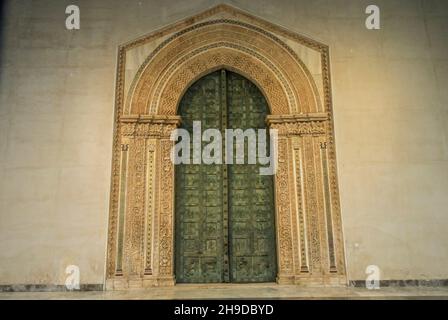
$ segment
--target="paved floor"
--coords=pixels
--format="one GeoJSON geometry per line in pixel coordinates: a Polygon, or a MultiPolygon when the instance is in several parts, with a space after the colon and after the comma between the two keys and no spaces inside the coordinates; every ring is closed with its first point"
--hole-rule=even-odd
{"type": "Polygon", "coordinates": [[[369,290],[365,288],[342,287],[336,288],[332,287],[312,288],[271,284],[241,285],[215,285],[211,286],[199,285],[188,285],[184,284],[173,287],[155,288],[141,290],[119,291],[110,291],[104,292],[100,291],[88,292],[30,292],[0,293],[0,299],[93,299],[97,300],[112,299],[225,299],[448,299],[448,287],[384,287],[377,290],[369,290]]]}

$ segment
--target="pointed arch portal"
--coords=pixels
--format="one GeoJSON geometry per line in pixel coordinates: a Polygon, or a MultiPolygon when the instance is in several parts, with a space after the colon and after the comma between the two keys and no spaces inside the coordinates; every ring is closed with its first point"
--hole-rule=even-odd
{"type": "MultiPolygon", "coordinates": [[[[220,5],[119,47],[117,72],[116,105],[107,259],[106,283],[107,289],[117,289],[158,285],[172,285],[179,282],[223,282],[227,281],[246,282],[276,281],[281,284],[345,284],[346,276],[337,177],[331,97],[328,47],[226,5],[220,5]],[[278,130],[278,164],[276,173],[269,183],[245,171],[247,167],[220,166],[218,174],[209,176],[210,191],[202,179],[199,191],[187,188],[214,166],[192,168],[174,166],[170,157],[173,145],[169,134],[179,126],[188,125],[188,113],[185,104],[197,84],[213,75],[222,83],[221,72],[251,92],[249,96],[239,97],[233,91],[227,99],[237,98],[252,107],[240,119],[251,118],[254,122],[278,130]],[[316,76],[299,57],[297,46],[319,56],[320,75],[316,76]],[[125,77],[129,72],[128,62],[134,49],[148,52],[131,79],[125,77]],[[244,193],[250,188],[261,191],[249,197],[244,193]],[[213,202],[203,198],[209,193],[216,193],[213,202]],[[213,221],[211,212],[220,210],[221,215],[213,221]],[[258,108],[262,105],[266,108],[262,113],[258,108]],[[199,175],[188,173],[198,169],[199,175]],[[200,204],[194,205],[196,199],[202,199],[200,204]],[[234,206],[239,200],[242,208],[234,206]]],[[[233,115],[224,110],[217,119],[221,126],[230,124],[233,115]]],[[[189,105],[194,108],[200,97],[189,105]]]]}

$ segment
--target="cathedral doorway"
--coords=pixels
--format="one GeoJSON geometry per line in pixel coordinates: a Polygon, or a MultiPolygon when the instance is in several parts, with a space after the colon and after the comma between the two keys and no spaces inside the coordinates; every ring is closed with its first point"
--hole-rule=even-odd
{"type": "MultiPolygon", "coordinates": [[[[107,255],[106,288],[115,290],[156,286],[171,286],[177,283],[231,283],[276,282],[280,284],[319,285],[344,285],[346,281],[345,257],[338,186],[331,91],[330,58],[328,46],[226,5],[220,5],[121,45],[118,54],[115,108],[116,112],[113,150],[107,255]],[[196,121],[200,122],[204,131],[213,128],[222,136],[223,130],[252,128],[257,129],[257,141],[266,134],[276,134],[275,163],[274,175],[260,175],[260,171],[270,165],[248,164],[230,164],[226,156],[224,164],[177,164],[172,161],[173,149],[177,144],[171,135],[181,129],[194,131],[196,121]]],[[[234,150],[223,141],[217,150],[234,150]]],[[[210,144],[199,139],[199,146],[203,152],[210,144]]]]}
{"type": "MultiPolygon", "coordinates": [[[[274,185],[272,175],[259,175],[259,164],[248,164],[248,147],[246,138],[243,164],[239,164],[235,161],[231,164],[180,164],[175,167],[175,270],[176,282],[182,283],[261,282],[273,282],[276,278],[276,263],[274,185]]],[[[182,120],[180,127],[193,134],[193,121],[200,121],[203,130],[210,129],[219,129],[223,134],[225,129],[265,129],[268,105],[262,93],[252,82],[238,74],[222,69],[206,75],[190,86],[181,100],[178,112],[182,120]]]]}

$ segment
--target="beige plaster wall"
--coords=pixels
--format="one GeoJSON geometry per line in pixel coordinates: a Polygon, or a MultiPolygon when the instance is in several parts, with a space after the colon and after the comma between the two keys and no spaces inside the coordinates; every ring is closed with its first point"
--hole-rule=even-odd
{"type": "MultiPolygon", "coordinates": [[[[383,279],[429,279],[448,278],[448,90],[448,3],[443,0],[393,0],[249,1],[227,2],[251,13],[327,44],[331,51],[334,109],[342,214],[346,245],[349,279],[364,279],[366,265],[375,264],[381,268],[383,279]],[[369,32],[364,26],[365,7],[372,3],[380,5],[382,17],[382,30],[369,32]]],[[[192,0],[137,1],[101,0],[75,2],[81,7],[81,31],[69,31],[64,28],[65,8],[72,1],[48,0],[37,1],[19,0],[7,2],[1,24],[2,38],[0,57],[0,284],[29,283],[64,284],[66,266],[73,263],[80,267],[82,283],[103,283],[109,194],[115,71],[117,46],[158,28],[206,9],[219,2],[192,0]]]]}

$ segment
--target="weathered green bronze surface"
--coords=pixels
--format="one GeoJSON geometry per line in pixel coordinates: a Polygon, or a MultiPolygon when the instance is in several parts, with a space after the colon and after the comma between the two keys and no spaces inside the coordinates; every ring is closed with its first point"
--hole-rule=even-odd
{"type": "MultiPolygon", "coordinates": [[[[247,164],[247,140],[244,164],[215,165],[195,164],[176,166],[176,231],[176,282],[199,283],[228,282],[267,282],[275,280],[276,267],[273,186],[273,177],[259,175],[259,164],[247,164]]],[[[220,128],[224,136],[224,128],[256,129],[265,128],[265,119],[268,111],[267,102],[256,86],[240,75],[225,70],[221,70],[201,78],[188,89],[180,104],[179,113],[182,118],[182,127],[192,133],[193,121],[201,121],[202,131],[211,128],[220,128]]],[[[225,143],[223,141],[223,155],[225,143]]]]}
{"type": "MultiPolygon", "coordinates": [[[[233,165],[228,165],[229,171],[229,182],[230,250],[231,282],[261,282],[274,281],[276,274],[275,245],[274,209],[273,192],[273,177],[269,175],[259,175],[259,164],[248,164],[248,144],[246,140],[244,164],[237,164],[235,155],[233,165]]],[[[235,129],[239,128],[245,130],[251,128],[256,130],[266,128],[265,121],[268,111],[267,102],[257,87],[246,79],[235,73],[229,73],[227,77],[227,88],[229,121],[227,127],[235,129]]]]}

